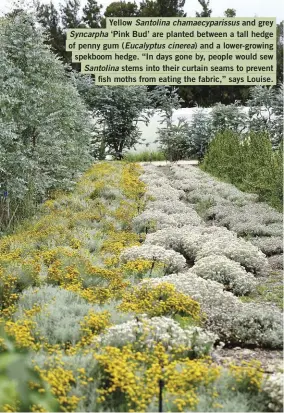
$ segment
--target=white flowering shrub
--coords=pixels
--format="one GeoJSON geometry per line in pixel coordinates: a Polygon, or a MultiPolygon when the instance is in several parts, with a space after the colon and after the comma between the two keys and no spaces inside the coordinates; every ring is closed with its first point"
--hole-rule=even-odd
{"type": "Polygon", "coordinates": [[[187,213],[176,214],[172,214],[171,217],[173,217],[176,223],[176,226],[178,227],[189,226],[187,225],[195,226],[199,226],[202,222],[202,220],[198,214],[194,211],[191,211],[187,213]]]}
{"type": "MultiPolygon", "coordinates": [[[[164,187],[168,187],[169,185],[168,179],[165,176],[157,174],[153,173],[146,173],[146,172],[142,175],[140,175],[139,179],[143,182],[149,187],[155,188],[164,187]]],[[[145,165],[144,168],[148,166],[146,165],[145,165]]]]}
{"type": "Polygon", "coordinates": [[[210,227],[202,226],[194,228],[187,233],[183,238],[183,244],[182,242],[183,250],[184,254],[189,261],[195,261],[198,253],[204,244],[211,241],[212,242],[221,239],[228,243],[232,241],[233,243],[236,239],[236,234],[230,231],[225,228],[213,226],[210,227]]]}
{"type": "Polygon", "coordinates": [[[198,252],[203,244],[211,240],[213,241],[220,238],[227,241],[228,243],[237,239],[236,234],[223,227],[211,226],[207,227],[201,224],[195,226],[193,225],[185,225],[180,228],[172,227],[166,228],[146,235],[145,244],[160,245],[167,249],[172,249],[184,255],[187,260],[194,262],[198,252]]]}
{"type": "Polygon", "coordinates": [[[165,213],[170,214],[176,214],[183,213],[192,212],[191,208],[190,208],[184,203],[180,201],[174,199],[172,200],[167,200],[169,201],[165,202],[162,200],[153,201],[148,203],[146,207],[146,210],[160,210],[165,213]]]}
{"type": "Polygon", "coordinates": [[[262,384],[262,391],[265,392],[268,397],[268,401],[267,406],[271,411],[276,412],[283,412],[283,397],[284,377],[283,372],[277,372],[273,374],[266,377],[262,384]]]}
{"type": "Polygon", "coordinates": [[[259,237],[251,238],[250,241],[253,245],[257,246],[265,255],[270,256],[274,255],[275,254],[279,254],[283,253],[283,238],[279,236],[268,236],[264,237],[259,237]]]}
{"type": "Polygon", "coordinates": [[[166,228],[146,235],[145,244],[160,245],[167,249],[172,249],[184,255],[188,260],[193,262],[195,260],[197,253],[205,242],[221,237],[229,242],[232,239],[236,239],[236,234],[222,227],[210,226],[212,227],[207,227],[201,223],[198,225],[185,225],[180,228],[172,227],[166,228]]]}
{"type": "Polygon", "coordinates": [[[144,232],[148,233],[157,231],[158,230],[171,227],[178,227],[178,228],[189,225],[196,226],[201,224],[201,219],[195,211],[190,211],[186,213],[178,213],[168,214],[158,210],[147,209],[133,219],[133,227],[135,231],[139,233],[144,232]]]}
{"type": "Polygon", "coordinates": [[[173,175],[172,182],[173,187],[184,191],[186,200],[191,203],[206,202],[210,201],[212,205],[221,204],[226,204],[231,205],[231,203],[238,205],[244,205],[250,202],[255,202],[258,200],[258,196],[254,194],[245,193],[241,191],[234,186],[230,184],[218,181],[205,172],[192,166],[187,165],[185,166],[172,166],[171,169],[173,175]]]}
{"type": "MultiPolygon", "coordinates": [[[[185,236],[193,230],[193,226],[184,226],[180,228],[172,227],[167,228],[151,233],[147,234],[145,241],[145,245],[149,244],[162,246],[167,249],[171,249],[180,253],[184,254],[183,244],[185,236]]],[[[200,228],[199,226],[196,228],[200,228]]]]}
{"type": "MultiPolygon", "coordinates": [[[[266,305],[258,304],[254,302],[250,302],[248,303],[243,303],[236,317],[233,317],[231,332],[235,340],[239,340],[241,343],[244,338],[247,345],[253,345],[262,346],[266,348],[283,348],[283,315],[277,308],[266,305]]],[[[218,332],[218,328],[215,328],[214,331],[218,332]]]]}
{"type": "Polygon", "coordinates": [[[166,185],[157,187],[148,186],[147,194],[157,200],[166,200],[164,201],[171,200],[178,200],[182,198],[183,194],[183,192],[174,188],[169,185],[166,185]]]}
{"type": "Polygon", "coordinates": [[[188,295],[192,298],[200,303],[202,309],[206,314],[207,318],[205,322],[206,327],[218,335],[221,340],[228,344],[251,345],[275,348],[282,348],[283,344],[282,329],[283,325],[282,314],[278,309],[260,305],[253,303],[243,303],[235,296],[231,292],[225,291],[220,283],[210,280],[206,280],[196,275],[192,269],[182,274],[171,274],[160,279],[144,280],[141,284],[146,282],[152,285],[157,285],[161,282],[167,282],[173,284],[178,291],[188,295]]]}
{"type": "Polygon", "coordinates": [[[283,253],[281,254],[269,257],[268,258],[269,265],[270,265],[272,269],[278,270],[279,269],[283,269],[283,253]]]}
{"type": "Polygon", "coordinates": [[[181,346],[190,349],[190,354],[196,357],[199,357],[210,353],[213,345],[218,338],[216,334],[205,331],[199,327],[191,326],[183,328],[175,321],[170,318],[162,316],[149,319],[145,315],[135,319],[119,325],[110,327],[107,331],[94,340],[101,346],[115,346],[120,347],[132,343],[140,349],[152,349],[158,343],[162,343],[167,350],[170,351],[181,346]]]}
{"type": "MultiPolygon", "coordinates": [[[[279,214],[272,209],[266,208],[266,204],[259,204],[254,194],[245,194],[230,185],[220,183],[196,168],[181,168],[174,165],[171,169],[170,184],[184,196],[176,195],[171,203],[163,195],[157,200],[152,202],[160,216],[166,213],[172,219],[178,215],[183,222],[185,215],[194,217],[192,203],[189,208],[191,213],[172,213],[174,208],[172,203],[178,202],[178,208],[183,209],[182,204],[178,201],[194,193],[201,198],[190,198],[193,203],[207,200],[216,193],[215,202],[216,211],[219,215],[216,219],[216,225],[207,226],[199,217],[199,223],[185,223],[180,228],[173,223],[161,229],[155,228],[151,233],[147,233],[145,242],[143,246],[147,249],[151,247],[161,247],[166,250],[177,252],[185,257],[188,265],[193,264],[190,270],[174,273],[161,278],[144,279],[140,284],[149,283],[154,286],[163,281],[172,283],[178,291],[186,294],[200,303],[202,309],[206,315],[205,327],[217,334],[221,340],[228,344],[251,345],[274,348],[282,348],[282,317],[280,311],[276,308],[240,301],[236,295],[245,295],[250,293],[256,286],[255,276],[266,276],[270,268],[268,260],[264,253],[255,245],[250,242],[238,237],[238,233],[227,228],[231,225],[237,229],[237,225],[249,225],[249,211],[252,211],[253,221],[259,215],[263,228],[272,233],[280,223],[279,214]],[[219,219],[227,220],[220,224],[219,219]]],[[[266,240],[266,250],[274,248],[266,240]]],[[[280,245],[280,240],[276,236],[275,241],[280,245]]],[[[152,180],[156,181],[153,173],[152,180]]],[[[166,183],[161,192],[167,187],[166,183]]]]}
{"type": "Polygon", "coordinates": [[[182,255],[177,252],[170,250],[168,250],[160,246],[152,245],[143,245],[141,246],[136,246],[125,249],[122,253],[120,258],[122,263],[133,261],[137,259],[143,259],[148,260],[153,262],[153,266],[156,262],[164,264],[164,269],[167,274],[177,271],[183,271],[186,266],[186,260],[182,255]]]}
{"type": "Polygon", "coordinates": [[[283,219],[282,214],[278,212],[265,203],[248,203],[242,206],[235,205],[231,204],[218,204],[209,208],[206,214],[207,219],[213,219],[216,224],[224,226],[238,233],[239,236],[245,236],[249,235],[256,236],[281,236],[282,234],[283,219]]]}
{"type": "Polygon", "coordinates": [[[223,255],[229,258],[234,261],[238,262],[248,271],[253,273],[258,276],[266,275],[269,269],[269,265],[266,257],[257,247],[246,241],[242,239],[238,238],[235,239],[232,237],[229,242],[227,238],[217,238],[214,240],[210,240],[204,243],[201,247],[196,256],[197,261],[202,258],[213,255],[223,255]]]}
{"type": "Polygon", "coordinates": [[[253,275],[248,273],[239,263],[235,262],[224,256],[211,255],[197,261],[191,269],[199,276],[206,279],[210,279],[219,282],[225,286],[226,290],[230,291],[236,295],[245,295],[250,293],[256,286],[255,279],[253,275]]]}
{"type": "Polygon", "coordinates": [[[132,222],[134,230],[139,233],[144,232],[148,233],[150,232],[154,232],[159,229],[170,227],[176,227],[176,221],[172,216],[162,212],[158,210],[145,210],[140,214],[135,217],[132,222]]]}

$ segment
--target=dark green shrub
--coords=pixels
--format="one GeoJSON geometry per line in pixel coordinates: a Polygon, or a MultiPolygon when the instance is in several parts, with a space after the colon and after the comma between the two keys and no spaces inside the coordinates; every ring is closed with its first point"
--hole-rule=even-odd
{"type": "Polygon", "coordinates": [[[234,184],[240,189],[244,191],[256,193],[260,196],[260,200],[267,202],[279,210],[282,210],[283,196],[283,148],[274,151],[271,142],[267,133],[263,132],[253,132],[249,133],[242,139],[234,132],[228,130],[218,134],[210,144],[201,167],[205,171],[227,182],[234,184]]]}

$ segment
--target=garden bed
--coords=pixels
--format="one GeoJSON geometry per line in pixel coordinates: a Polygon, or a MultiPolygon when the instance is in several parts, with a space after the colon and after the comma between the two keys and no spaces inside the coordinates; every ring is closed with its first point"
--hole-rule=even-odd
{"type": "MultiPolygon", "coordinates": [[[[0,239],[1,323],[18,350],[28,349],[28,364],[50,388],[62,411],[160,411],[206,411],[281,411],[281,374],[278,370],[282,352],[282,313],[279,307],[280,287],[275,301],[268,293],[255,295],[255,290],[261,285],[267,285],[274,273],[268,258],[281,252],[281,242],[274,251],[268,242],[262,244],[262,250],[252,240],[264,232],[266,238],[279,236],[280,217],[277,212],[259,202],[255,196],[243,193],[231,185],[221,183],[193,166],[174,166],[162,168],[115,162],[96,164],[82,177],[73,193],[58,195],[45,203],[32,222],[25,223],[15,233],[0,239]],[[254,210],[260,225],[257,235],[254,229],[254,210]],[[239,209],[243,218],[241,227],[237,218],[239,209]],[[221,212],[213,217],[211,209],[221,212]],[[242,233],[246,224],[249,232],[242,233]]],[[[21,402],[8,392],[0,406],[3,411],[21,411],[21,402]]],[[[31,398],[30,407],[33,411],[44,411],[44,403],[31,398]]],[[[34,386],[33,393],[43,394],[42,386],[34,386]]],[[[3,354],[10,353],[3,341],[3,354]]]]}

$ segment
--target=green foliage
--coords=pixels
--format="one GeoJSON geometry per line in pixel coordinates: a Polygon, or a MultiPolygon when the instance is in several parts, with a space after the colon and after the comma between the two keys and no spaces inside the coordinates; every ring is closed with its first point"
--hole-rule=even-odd
{"type": "Polygon", "coordinates": [[[172,161],[177,161],[183,159],[187,159],[190,151],[190,144],[188,139],[188,135],[189,125],[184,119],[180,118],[177,125],[172,124],[164,128],[160,128],[158,131],[158,140],[167,160],[172,161]]]}
{"type": "Polygon", "coordinates": [[[144,152],[134,153],[129,153],[125,155],[124,160],[128,162],[144,162],[159,161],[163,161],[166,159],[164,153],[159,151],[142,151],[144,152]]]}
{"type": "MultiPolygon", "coordinates": [[[[55,53],[65,57],[67,60],[68,54],[65,50],[65,40],[63,31],[60,25],[60,14],[51,1],[49,4],[41,4],[37,1],[36,7],[37,21],[43,26],[48,37],[47,42],[51,46],[51,50],[55,53]]],[[[69,58],[70,61],[70,55],[69,58]]]]}
{"type": "Polygon", "coordinates": [[[122,159],[124,155],[125,150],[133,148],[137,144],[142,142],[141,137],[141,133],[138,127],[138,122],[143,122],[148,123],[150,114],[147,110],[150,105],[150,101],[146,86],[96,86],[91,83],[89,91],[89,104],[97,123],[93,136],[93,152],[95,156],[100,159],[104,159],[107,154],[113,155],[117,159],[122,159]]]}
{"type": "Polygon", "coordinates": [[[196,12],[196,17],[203,17],[201,18],[207,17],[211,17],[212,10],[209,7],[209,0],[198,0],[199,3],[202,8],[202,12],[196,12]]]}
{"type": "Polygon", "coordinates": [[[236,10],[232,8],[227,8],[224,12],[224,16],[228,18],[231,18],[236,17],[236,10]]]}
{"type": "Polygon", "coordinates": [[[9,406],[10,410],[14,406],[18,409],[15,411],[27,412],[31,412],[31,407],[39,405],[47,411],[51,412],[55,412],[59,411],[58,403],[52,395],[48,386],[33,369],[29,367],[29,353],[23,350],[19,350],[15,348],[14,344],[8,336],[3,331],[3,329],[0,325],[0,409],[3,409],[3,406],[9,406]],[[35,388],[33,390],[29,385],[30,381],[35,384],[35,388]],[[40,394],[37,389],[37,387],[44,389],[44,392],[40,394]]]}
{"type": "Polygon", "coordinates": [[[189,144],[187,135],[188,129],[188,123],[183,119],[179,119],[177,126],[173,122],[173,118],[174,110],[179,109],[182,101],[178,96],[177,89],[172,87],[170,88],[162,86],[157,86],[153,92],[152,99],[153,103],[160,114],[162,119],[161,126],[157,131],[157,135],[158,137],[156,141],[165,155],[166,159],[173,161],[186,158],[188,156],[189,148],[189,144]]]}
{"type": "Polygon", "coordinates": [[[214,135],[219,132],[222,132],[226,130],[231,130],[237,132],[241,132],[245,129],[247,120],[246,114],[242,110],[238,105],[238,101],[233,104],[229,105],[224,105],[220,103],[214,105],[210,114],[211,121],[212,127],[212,131],[214,135]]]}
{"type": "Polygon", "coordinates": [[[100,3],[100,6],[96,0],[87,0],[87,1],[83,9],[83,14],[82,19],[84,23],[87,28],[98,28],[101,26],[101,22],[102,18],[101,13],[102,6],[100,3]]]}
{"type": "Polygon", "coordinates": [[[32,213],[35,205],[40,202],[54,189],[68,189],[72,187],[76,175],[86,168],[90,163],[89,150],[89,137],[90,133],[88,115],[87,111],[77,91],[66,74],[62,64],[44,43],[45,38],[36,26],[32,16],[25,13],[18,13],[15,17],[7,20],[7,24],[0,28],[1,41],[0,46],[1,57],[0,68],[0,126],[2,132],[0,138],[0,221],[3,227],[11,226],[18,218],[32,213]]]}
{"type": "Polygon", "coordinates": [[[140,5],[139,16],[144,17],[185,17],[186,15],[183,10],[184,5],[186,0],[141,0],[140,5]]]}
{"type": "Polygon", "coordinates": [[[273,88],[269,88],[258,86],[250,89],[251,96],[247,103],[249,107],[249,111],[248,115],[239,105],[238,101],[230,105],[226,105],[219,103],[214,105],[210,113],[206,113],[205,110],[196,112],[193,116],[189,126],[188,137],[190,144],[190,155],[202,159],[211,141],[217,133],[221,133],[226,130],[230,130],[239,134],[243,138],[248,131],[267,132],[274,149],[278,149],[282,139],[283,119],[283,87],[273,88]]]}
{"type": "Polygon", "coordinates": [[[118,2],[113,2],[107,6],[104,15],[106,17],[136,17],[138,14],[138,7],[136,3],[135,2],[117,1],[118,2]]]}
{"type": "Polygon", "coordinates": [[[274,148],[278,148],[283,138],[283,85],[279,85],[279,88],[257,86],[250,89],[250,98],[247,103],[249,107],[249,129],[255,131],[263,131],[267,132],[269,136],[274,148]]]}
{"type": "Polygon", "coordinates": [[[244,191],[256,193],[260,195],[260,199],[269,203],[274,207],[278,209],[282,209],[283,195],[283,169],[282,165],[283,159],[283,148],[273,152],[271,143],[268,136],[265,132],[252,132],[246,135],[243,140],[240,140],[238,134],[232,131],[224,131],[223,133],[219,133],[210,144],[202,165],[204,170],[219,178],[235,185],[244,191]]]}
{"type": "Polygon", "coordinates": [[[203,109],[202,111],[198,111],[193,114],[192,120],[189,126],[188,131],[188,136],[190,148],[190,155],[198,159],[202,159],[207,149],[209,143],[212,137],[213,131],[212,120],[210,114],[206,113],[203,109]]]}

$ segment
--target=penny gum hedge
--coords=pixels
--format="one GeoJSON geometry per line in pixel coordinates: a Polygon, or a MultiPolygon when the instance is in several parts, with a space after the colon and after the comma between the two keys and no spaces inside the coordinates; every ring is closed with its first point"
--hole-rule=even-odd
{"type": "MultiPolygon", "coordinates": [[[[206,288],[210,287],[212,294],[232,302],[232,306],[244,317],[243,305],[232,292],[226,291],[227,287],[237,294],[247,293],[265,257],[254,255],[258,248],[253,245],[252,253],[256,274],[249,273],[237,259],[222,258],[202,277],[207,255],[200,259],[196,274],[184,251],[196,260],[198,251],[187,246],[172,248],[172,244],[156,245],[147,242],[147,238],[161,231],[179,231],[189,237],[191,229],[204,229],[205,225],[194,209],[181,200],[183,192],[172,187],[170,181],[156,169],[142,169],[134,164],[113,162],[96,164],[84,174],[71,194],[62,193],[44,203],[34,219],[23,223],[16,232],[0,239],[0,324],[10,341],[1,333],[0,344],[0,410],[5,412],[26,411],[143,411],[158,411],[160,403],[165,411],[281,411],[281,379],[277,376],[271,379],[265,375],[257,361],[236,365],[219,366],[212,357],[221,339],[233,340],[236,334],[236,324],[228,322],[230,315],[217,323],[218,302],[215,309],[207,303],[206,288]],[[157,230],[155,219],[160,212],[173,215],[173,219],[161,221],[165,229],[157,230]],[[18,370],[15,361],[20,353],[29,373],[11,374],[18,370]],[[161,190],[154,185],[156,179],[163,181],[161,190]],[[242,281],[247,275],[248,279],[242,290],[242,281]],[[154,210],[152,218],[144,213],[154,210]],[[172,199],[167,198],[171,187],[172,199]],[[222,266],[221,276],[217,273],[222,266]],[[13,376],[13,380],[4,379],[13,376]]],[[[245,322],[238,340],[247,343],[249,333],[255,345],[280,348],[278,313],[271,311],[263,322],[254,312],[254,325],[246,331],[245,322]],[[268,327],[271,331],[270,340],[266,333],[268,327]]]]}

